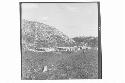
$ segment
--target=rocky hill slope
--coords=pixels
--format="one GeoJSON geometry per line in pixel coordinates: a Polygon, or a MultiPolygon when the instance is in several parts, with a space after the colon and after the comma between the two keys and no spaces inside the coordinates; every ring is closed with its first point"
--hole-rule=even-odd
{"type": "Polygon", "coordinates": [[[54,27],[46,24],[34,21],[30,21],[23,19],[22,22],[21,29],[22,41],[23,45],[24,43],[30,46],[33,46],[38,48],[43,47],[50,47],[65,46],[69,46],[73,45],[74,41],[75,40],[71,39],[60,31],[54,27]]]}

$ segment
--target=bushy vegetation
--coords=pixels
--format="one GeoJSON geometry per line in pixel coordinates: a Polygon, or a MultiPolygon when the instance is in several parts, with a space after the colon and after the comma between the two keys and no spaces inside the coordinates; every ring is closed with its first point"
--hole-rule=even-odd
{"type": "Polygon", "coordinates": [[[83,52],[82,50],[76,53],[67,54],[59,53],[61,54],[53,53],[34,53],[29,51],[25,52],[24,53],[23,62],[24,64],[22,69],[26,72],[23,73],[23,79],[27,79],[34,80],[32,79],[39,80],[44,79],[42,80],[50,79],[54,80],[55,79],[85,79],[89,79],[98,78],[98,61],[97,59],[98,55],[97,51],[93,50],[89,50],[84,53],[83,52]],[[50,66],[54,65],[55,70],[49,70],[46,72],[42,72],[45,65],[50,66]]]}
{"type": "Polygon", "coordinates": [[[74,41],[67,36],[61,32],[57,29],[53,27],[46,24],[34,21],[22,20],[22,29],[21,27],[22,31],[22,40],[26,41],[27,44],[34,44],[39,47],[47,47],[62,46],[70,46],[73,42],[74,41]]]}
{"type": "Polygon", "coordinates": [[[29,50],[30,49],[45,47],[63,47],[67,46],[71,47],[73,46],[77,46],[81,45],[82,46],[85,44],[90,47],[97,47],[98,45],[98,37],[76,37],[71,39],[56,29],[48,25],[41,23],[33,21],[30,21],[24,20],[22,25],[22,79],[27,80],[50,80],[69,79],[97,79],[98,77],[98,52],[97,50],[93,48],[85,50],[82,49],[76,52],[71,51],[57,52],[41,52],[29,50]],[[44,73],[45,67],[46,65],[47,67],[47,69],[44,73]]]}
{"type": "Polygon", "coordinates": [[[98,37],[90,37],[92,36],[88,37],[83,37],[85,36],[81,37],[76,37],[72,38],[76,43],[76,45],[82,44],[86,44],[87,46],[94,47],[98,47],[98,37]]]}

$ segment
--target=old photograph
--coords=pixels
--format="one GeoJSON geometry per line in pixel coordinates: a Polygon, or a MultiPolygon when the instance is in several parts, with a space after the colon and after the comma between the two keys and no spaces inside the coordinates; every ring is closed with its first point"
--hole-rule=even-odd
{"type": "Polygon", "coordinates": [[[66,80],[87,79],[100,79],[101,77],[101,45],[100,25],[99,4],[98,2],[54,2],[21,2],[20,5],[20,37],[21,59],[21,79],[24,80],[66,80]]]}

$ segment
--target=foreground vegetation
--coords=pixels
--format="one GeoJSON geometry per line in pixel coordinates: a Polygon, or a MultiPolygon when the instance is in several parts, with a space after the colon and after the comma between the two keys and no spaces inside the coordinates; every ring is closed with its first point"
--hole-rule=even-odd
{"type": "Polygon", "coordinates": [[[63,52],[65,53],[55,52],[50,52],[40,53],[29,51],[23,51],[22,62],[22,79],[33,80],[44,80],[49,79],[53,80],[58,79],[91,79],[98,78],[98,61],[97,59],[98,55],[97,50],[91,49],[90,50],[86,50],[84,53],[83,50],[79,50],[81,51],[74,53],[76,52],[69,53],[63,52]],[[45,66],[47,66],[47,69],[44,73],[43,71],[45,66]]]}
{"type": "Polygon", "coordinates": [[[91,79],[98,78],[98,49],[97,51],[98,43],[98,37],[80,37],[70,38],[62,32],[51,26],[46,24],[34,21],[23,20],[22,23],[21,32],[22,30],[21,37],[22,35],[21,41],[22,45],[22,56],[22,79],[27,80],[50,80],[69,79],[91,79]],[[43,48],[49,48],[68,47],[78,47],[80,46],[84,46],[92,48],[90,49],[81,49],[77,51],[56,51],[46,52],[48,51],[41,52],[38,49],[43,48]],[[35,48],[35,50],[37,49],[38,51],[34,51],[35,48]]]}

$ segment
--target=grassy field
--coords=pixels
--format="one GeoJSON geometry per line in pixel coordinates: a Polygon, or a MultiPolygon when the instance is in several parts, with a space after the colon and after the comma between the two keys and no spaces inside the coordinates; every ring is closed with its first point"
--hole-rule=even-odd
{"type": "Polygon", "coordinates": [[[89,49],[84,52],[81,50],[77,52],[47,52],[41,53],[43,52],[38,52],[28,51],[22,50],[22,79],[25,80],[51,80],[68,79],[97,79],[98,77],[98,51],[94,49],[89,49]],[[43,71],[45,70],[45,66],[47,66],[47,69],[44,73],[43,71]]]}

